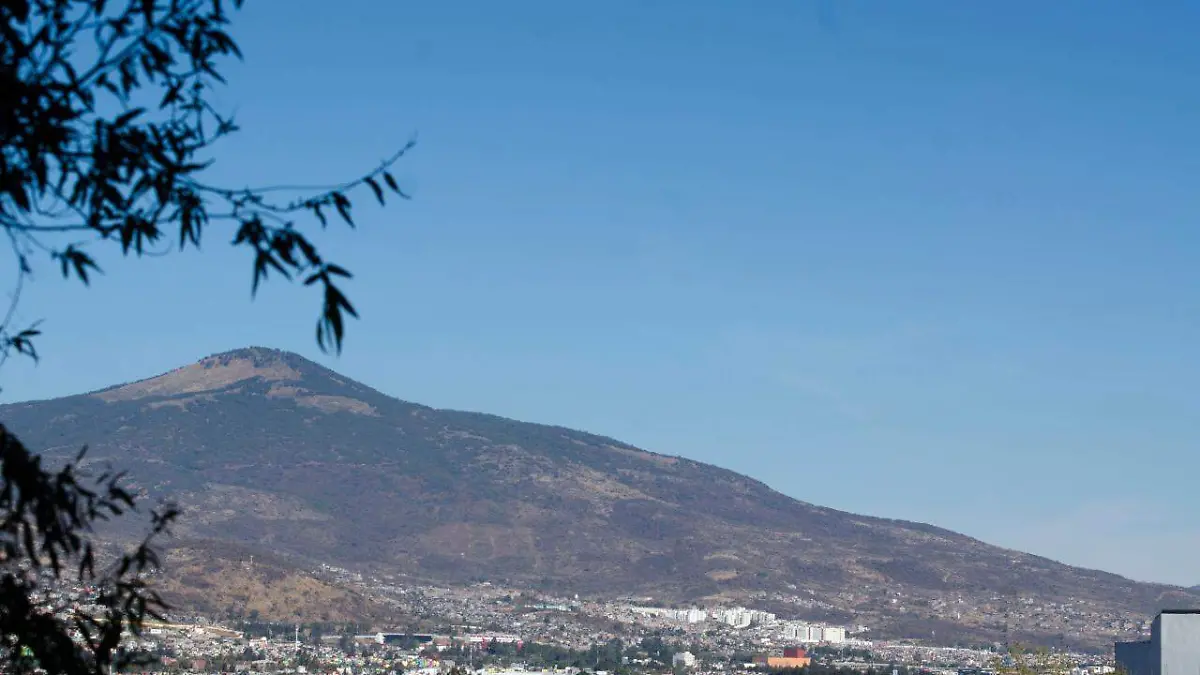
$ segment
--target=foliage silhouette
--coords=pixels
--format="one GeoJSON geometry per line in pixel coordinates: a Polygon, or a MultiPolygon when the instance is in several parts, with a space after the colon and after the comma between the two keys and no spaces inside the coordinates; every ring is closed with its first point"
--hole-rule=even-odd
{"type": "MultiPolygon", "coordinates": [[[[319,289],[322,302],[315,335],[321,350],[341,352],[347,317],[358,316],[339,284],[352,276],[345,268],[324,258],[296,223],[305,215],[324,228],[332,214],[353,228],[351,192],[363,187],[382,205],[390,193],[407,199],[389,169],[411,147],[411,142],[373,170],[352,181],[326,187],[278,186],[233,189],[204,181],[216,142],[238,129],[209,102],[213,90],[222,83],[221,61],[242,55],[227,29],[242,0],[0,0],[0,226],[14,256],[15,282],[10,307],[0,320],[0,365],[15,353],[37,359],[38,324],[14,326],[22,290],[41,266],[49,265],[86,285],[101,271],[94,252],[111,248],[127,258],[199,248],[205,234],[224,224],[234,246],[249,251],[252,267],[252,292],[272,273],[319,289]]],[[[52,675],[100,673],[134,664],[146,657],[120,650],[123,632],[137,633],[144,618],[157,615],[165,606],[145,580],[160,564],[152,545],[178,514],[170,505],[151,511],[148,536],[136,549],[104,566],[91,540],[95,523],[136,510],[134,495],[121,484],[122,474],[107,472],[90,479],[81,468],[84,453],[54,472],[4,427],[0,428],[0,671],[40,667],[52,675]],[[54,602],[55,590],[69,581],[91,588],[91,608],[86,611],[68,602],[54,602]]]]}

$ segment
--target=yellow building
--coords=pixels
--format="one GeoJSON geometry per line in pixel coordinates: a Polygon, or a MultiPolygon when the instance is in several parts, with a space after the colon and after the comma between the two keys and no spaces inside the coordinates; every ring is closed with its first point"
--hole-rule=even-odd
{"type": "Polygon", "coordinates": [[[811,658],[807,656],[797,656],[793,657],[781,656],[755,656],[754,663],[759,666],[774,669],[778,669],[801,668],[809,666],[811,662],[811,658]]]}

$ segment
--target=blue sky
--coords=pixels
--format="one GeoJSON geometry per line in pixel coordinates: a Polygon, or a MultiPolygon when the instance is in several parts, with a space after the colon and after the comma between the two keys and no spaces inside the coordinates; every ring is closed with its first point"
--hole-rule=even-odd
{"type": "MultiPolygon", "coordinates": [[[[403,399],[581,428],[747,473],[796,498],[843,509],[937,523],[1003,545],[1146,579],[1200,584],[1199,393],[1200,319],[1200,57],[1198,4],[1082,1],[857,3],[837,1],[393,2],[293,0],[283,5],[250,1],[234,26],[248,60],[233,67],[220,104],[236,111],[244,131],[224,146],[212,180],[235,184],[338,181],[371,166],[415,134],[420,144],[396,173],[416,199],[382,210],[361,199],[358,231],[332,230],[317,241],[358,275],[349,289],[365,320],[355,323],[336,369],[403,399]]],[[[47,267],[25,297],[23,317],[45,319],[41,366],[10,363],[3,374],[5,400],[51,397],[147,376],[235,346],[271,345],[319,357],[311,336],[317,298],[279,285],[249,302],[249,261],[224,247],[228,235],[213,229],[205,253],[112,265],[89,291],[61,281],[47,267]]]]}

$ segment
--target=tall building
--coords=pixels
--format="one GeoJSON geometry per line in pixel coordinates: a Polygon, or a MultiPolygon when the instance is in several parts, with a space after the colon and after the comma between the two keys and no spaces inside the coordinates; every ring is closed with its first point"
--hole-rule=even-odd
{"type": "Polygon", "coordinates": [[[822,637],[823,641],[833,644],[837,644],[844,643],[846,639],[846,630],[842,627],[825,627],[822,632],[822,637]]]}
{"type": "Polygon", "coordinates": [[[1163,610],[1152,622],[1150,639],[1136,642],[1118,642],[1113,646],[1118,666],[1129,675],[1195,675],[1200,672],[1200,610],[1163,610]]]}
{"type": "Polygon", "coordinates": [[[804,643],[816,643],[825,642],[833,644],[840,644],[846,641],[846,628],[838,626],[830,626],[812,625],[799,622],[787,622],[782,627],[782,637],[804,643]]]}
{"type": "Polygon", "coordinates": [[[801,642],[807,640],[808,632],[808,627],[806,624],[794,622],[787,622],[782,625],[781,630],[782,636],[787,639],[797,640],[801,642]]]}
{"type": "Polygon", "coordinates": [[[717,618],[725,624],[738,628],[745,628],[751,625],[752,621],[752,611],[747,608],[737,608],[721,610],[717,618]]]}

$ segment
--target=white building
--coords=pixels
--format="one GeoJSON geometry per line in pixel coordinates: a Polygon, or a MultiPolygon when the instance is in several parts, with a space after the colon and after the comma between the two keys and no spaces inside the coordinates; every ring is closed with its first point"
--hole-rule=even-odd
{"type": "Polygon", "coordinates": [[[800,642],[808,642],[813,641],[810,636],[810,632],[813,627],[805,623],[795,622],[788,622],[783,625],[782,634],[784,638],[800,642]]]}
{"type": "Polygon", "coordinates": [[[783,638],[803,643],[815,643],[824,642],[832,644],[841,644],[846,642],[847,629],[843,627],[825,626],[808,624],[801,622],[790,622],[783,625],[783,638]]]}
{"type": "Polygon", "coordinates": [[[752,622],[760,624],[768,624],[776,622],[777,617],[774,613],[763,611],[754,611],[752,614],[752,622]]]}
{"type": "Polygon", "coordinates": [[[768,624],[776,621],[776,615],[768,612],[739,607],[735,608],[717,610],[713,612],[713,616],[719,621],[736,628],[744,628],[754,625],[768,624]]]}
{"type": "Polygon", "coordinates": [[[829,626],[822,629],[822,641],[832,644],[840,644],[846,642],[846,629],[843,627],[835,627],[829,626]]]}
{"type": "Polygon", "coordinates": [[[751,611],[744,608],[734,608],[732,609],[725,609],[714,612],[715,617],[721,622],[736,628],[745,628],[751,625],[752,621],[751,611]]]}
{"type": "Polygon", "coordinates": [[[689,651],[675,653],[672,658],[672,663],[673,667],[678,667],[691,668],[695,666],[696,662],[696,657],[689,651]]]}

